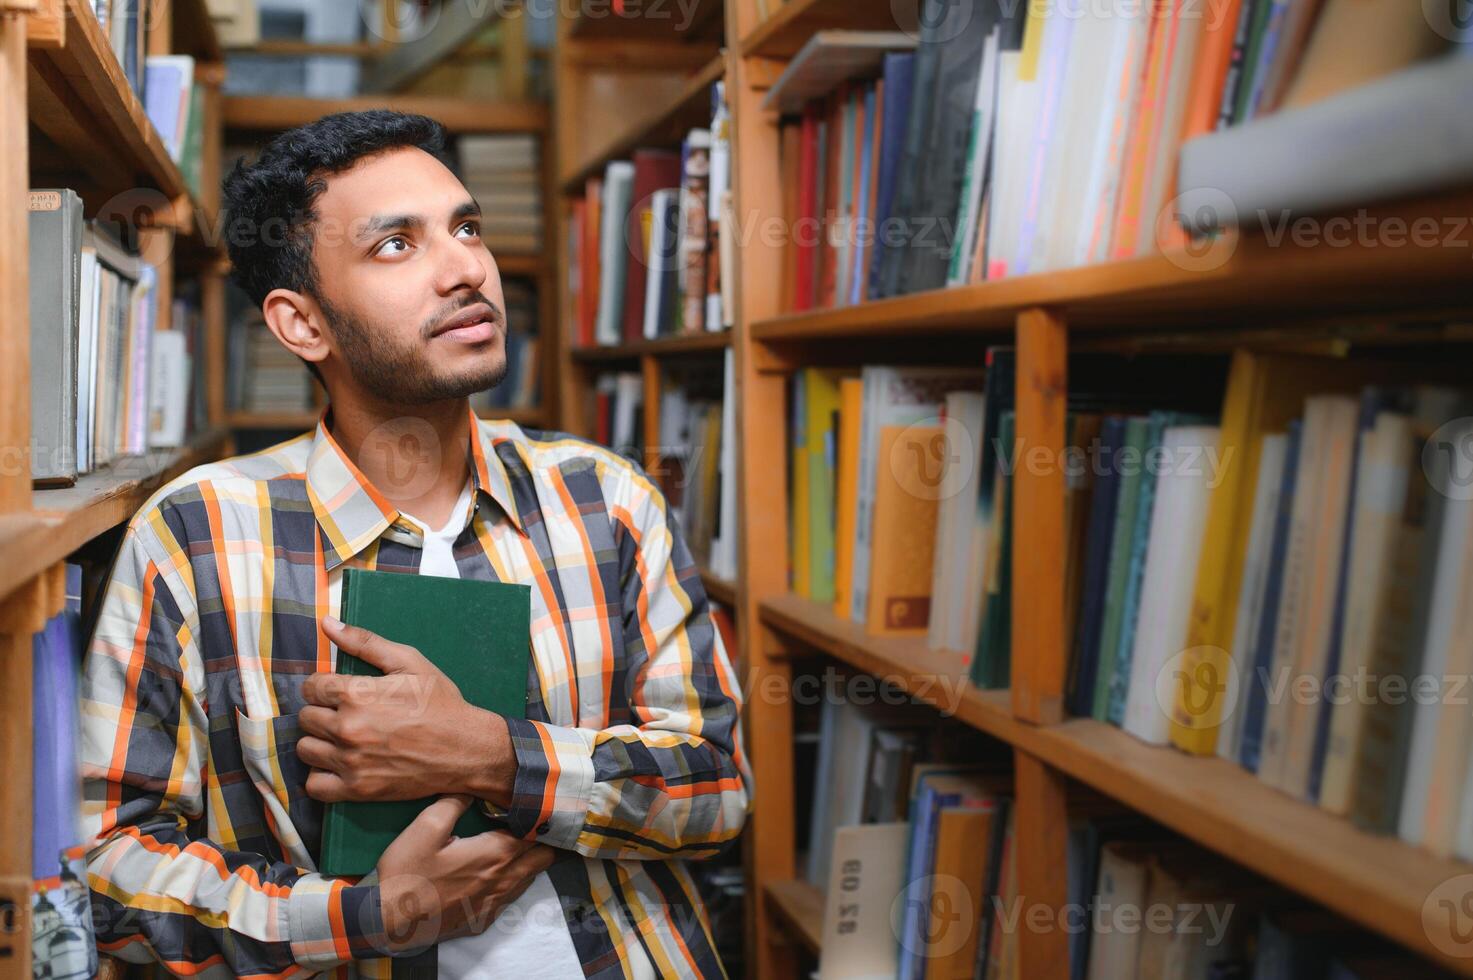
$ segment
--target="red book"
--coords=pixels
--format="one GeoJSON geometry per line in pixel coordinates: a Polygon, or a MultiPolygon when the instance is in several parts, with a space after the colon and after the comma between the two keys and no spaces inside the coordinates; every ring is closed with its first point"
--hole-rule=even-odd
{"type": "Polygon", "coordinates": [[[633,159],[635,171],[630,208],[626,225],[626,242],[630,250],[624,297],[623,322],[625,341],[638,342],[644,338],[643,328],[647,271],[646,230],[652,197],[657,190],[679,188],[681,183],[680,154],[664,150],[644,149],[635,151],[633,159]]]}
{"type": "Polygon", "coordinates": [[[568,303],[571,313],[566,322],[570,323],[566,335],[574,346],[581,345],[582,319],[586,305],[584,284],[587,273],[587,256],[585,246],[585,226],[587,219],[586,199],[580,197],[572,199],[570,211],[569,230],[570,241],[568,247],[570,251],[568,291],[568,303]]]}
{"type": "Polygon", "coordinates": [[[844,151],[843,130],[843,108],[849,93],[849,83],[841,83],[830,98],[827,110],[828,116],[824,181],[823,236],[820,248],[817,295],[814,303],[822,309],[835,306],[837,279],[835,238],[843,214],[840,200],[842,165],[844,151]]]}
{"type": "Polygon", "coordinates": [[[578,345],[592,347],[595,343],[595,328],[601,284],[600,228],[602,209],[602,177],[590,177],[585,184],[585,218],[582,229],[580,272],[580,299],[578,325],[578,345]]]}
{"type": "Polygon", "coordinates": [[[796,244],[793,309],[798,311],[812,309],[814,302],[814,271],[820,227],[817,212],[818,115],[815,107],[811,106],[803,112],[800,141],[798,209],[793,232],[796,244]]]}

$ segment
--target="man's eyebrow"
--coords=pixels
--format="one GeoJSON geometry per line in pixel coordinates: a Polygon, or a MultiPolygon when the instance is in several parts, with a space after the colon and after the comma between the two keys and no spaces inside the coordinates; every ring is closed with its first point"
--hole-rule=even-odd
{"type": "Polygon", "coordinates": [[[363,223],[355,237],[358,242],[365,243],[384,231],[417,231],[423,227],[424,221],[420,216],[405,214],[374,215],[363,223]]]}
{"type": "Polygon", "coordinates": [[[452,213],[451,218],[452,223],[456,223],[470,217],[480,217],[482,214],[482,210],[479,204],[472,198],[460,204],[452,213]]]}

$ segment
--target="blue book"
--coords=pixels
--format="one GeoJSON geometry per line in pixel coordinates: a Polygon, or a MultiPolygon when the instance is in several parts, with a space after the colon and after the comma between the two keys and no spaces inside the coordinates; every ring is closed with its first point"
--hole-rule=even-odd
{"type": "Polygon", "coordinates": [[[1301,422],[1295,419],[1288,427],[1283,479],[1270,552],[1264,602],[1247,683],[1243,724],[1239,748],[1239,762],[1245,769],[1256,773],[1260,759],[1263,731],[1268,705],[1268,684],[1271,680],[1272,663],[1283,578],[1283,568],[1287,552],[1301,438],[1301,422]]]}
{"type": "Polygon", "coordinates": [[[886,250],[882,232],[891,214],[901,156],[912,97],[915,57],[914,52],[896,52],[884,54],[882,73],[884,84],[884,116],[880,143],[874,223],[876,231],[874,245],[867,258],[869,263],[867,295],[872,299],[880,296],[880,276],[886,250]]]}
{"type": "Polygon", "coordinates": [[[1074,667],[1069,704],[1071,714],[1081,717],[1091,716],[1098,669],[1099,643],[1108,560],[1113,532],[1119,476],[1118,468],[1110,464],[1117,456],[1123,441],[1125,418],[1115,415],[1102,420],[1098,455],[1108,464],[1096,472],[1086,543],[1084,577],[1081,588],[1082,598],[1075,643],[1074,667]]]}
{"type": "Polygon", "coordinates": [[[56,878],[61,874],[63,852],[80,844],[81,785],[79,751],[78,677],[80,661],[76,638],[76,616],[65,609],[33,637],[33,771],[32,876],[37,882],[56,878]]]}
{"type": "Polygon", "coordinates": [[[864,126],[862,134],[862,141],[859,183],[854,192],[857,202],[857,225],[853,240],[853,260],[849,277],[849,294],[847,302],[852,305],[860,302],[864,294],[862,283],[868,243],[874,239],[868,232],[870,216],[869,211],[870,201],[868,191],[871,181],[876,104],[876,87],[870,84],[865,90],[863,96],[864,126]]]}

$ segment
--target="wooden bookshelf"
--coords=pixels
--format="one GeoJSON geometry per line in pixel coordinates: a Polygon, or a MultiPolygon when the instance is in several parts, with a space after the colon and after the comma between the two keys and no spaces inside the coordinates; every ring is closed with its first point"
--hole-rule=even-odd
{"type": "Polygon", "coordinates": [[[726,330],[687,335],[675,336],[604,346],[600,345],[575,347],[569,353],[573,361],[586,364],[627,362],[636,361],[645,356],[656,358],[681,356],[723,350],[731,345],[731,332],[726,330]]]}
{"type": "Polygon", "coordinates": [[[686,44],[720,41],[723,29],[723,0],[698,0],[683,11],[673,5],[645,4],[616,7],[612,4],[585,3],[572,6],[570,16],[566,16],[568,37],[582,41],[649,41],[686,44]]]}
{"type": "Polygon", "coordinates": [[[339,99],[281,96],[231,96],[224,99],[224,119],[227,130],[266,132],[290,129],[313,121],[330,112],[360,111],[370,109],[386,109],[427,115],[442,123],[450,133],[539,133],[547,127],[548,109],[544,103],[483,101],[438,96],[386,95],[339,99]]]}
{"type": "MultiPolygon", "coordinates": [[[[30,187],[70,187],[78,192],[88,218],[110,211],[136,224],[144,254],[156,267],[161,326],[165,326],[179,279],[197,276],[201,285],[201,312],[208,325],[224,316],[217,231],[222,54],[204,0],[171,0],[166,14],[151,22],[140,58],[177,51],[196,58],[196,81],[205,88],[200,192],[191,193],[181,170],[169,156],[85,0],[40,0],[34,3],[0,3],[0,122],[7,139],[0,175],[0,245],[0,389],[0,445],[26,448],[30,443],[30,324],[28,296],[29,249],[26,192],[30,187]]],[[[0,980],[31,977],[29,898],[31,891],[32,637],[64,604],[64,561],[127,520],[152,491],[185,469],[223,454],[228,443],[219,412],[210,412],[209,428],[184,448],[119,458],[63,488],[33,489],[29,459],[11,452],[0,467],[0,772],[5,773],[0,809],[8,843],[0,852],[0,916],[9,924],[0,936],[0,980]]]]}
{"type": "Polygon", "coordinates": [[[598,146],[587,161],[572,161],[572,168],[559,178],[563,194],[581,194],[587,178],[600,174],[609,161],[626,157],[638,148],[653,146],[678,146],[686,133],[692,128],[708,124],[710,116],[710,87],[724,73],[724,57],[718,53],[692,75],[673,97],[654,106],[638,116],[624,129],[614,134],[606,143],[598,146]]]}
{"type": "Polygon", "coordinates": [[[700,572],[703,585],[710,599],[728,606],[734,606],[736,601],[736,583],[729,579],[719,576],[703,567],[700,572]]]}
{"type": "Polygon", "coordinates": [[[823,930],[824,905],[824,893],[804,880],[794,880],[768,882],[764,888],[766,900],[775,916],[781,921],[794,939],[810,953],[816,955],[821,951],[823,930]]]}
{"type": "Polygon", "coordinates": [[[918,4],[907,2],[881,3],[855,3],[850,0],[789,0],[782,3],[767,2],[765,6],[771,13],[761,18],[762,4],[745,4],[743,12],[757,22],[755,27],[741,34],[739,48],[741,55],[747,58],[792,58],[816,31],[830,29],[877,30],[917,32],[918,4]]]}

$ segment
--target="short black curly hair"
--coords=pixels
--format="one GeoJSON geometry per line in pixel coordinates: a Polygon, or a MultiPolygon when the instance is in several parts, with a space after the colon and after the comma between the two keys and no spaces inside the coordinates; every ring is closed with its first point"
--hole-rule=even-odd
{"type": "Polygon", "coordinates": [[[326,188],[326,177],[349,169],[361,159],[393,149],[417,147],[449,166],[444,126],[427,116],[386,110],[335,113],[275,136],[251,165],[239,160],[223,182],[223,204],[227,214],[225,228],[233,279],[258,306],[273,289],[284,288],[317,296],[316,271],[311,257],[314,204],[326,188]]]}

